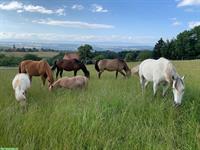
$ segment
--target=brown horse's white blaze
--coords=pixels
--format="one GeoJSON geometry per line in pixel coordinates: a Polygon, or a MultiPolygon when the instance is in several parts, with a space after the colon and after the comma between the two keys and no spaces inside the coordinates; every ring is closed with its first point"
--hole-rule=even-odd
{"type": "Polygon", "coordinates": [[[184,77],[181,78],[176,71],[176,70],[172,63],[168,60],[164,58],[161,58],[157,60],[151,59],[147,59],[142,62],[139,66],[139,72],[140,82],[142,87],[142,91],[144,91],[144,89],[148,83],[149,82],[153,82],[153,87],[154,95],[156,95],[157,90],[158,86],[160,83],[164,83],[163,93],[163,97],[166,93],[166,92],[170,85],[172,85],[174,98],[174,102],[176,105],[180,105],[181,103],[184,92],[184,77]]]}
{"type": "Polygon", "coordinates": [[[124,76],[125,76],[129,77],[131,74],[131,72],[128,66],[124,60],[120,59],[104,59],[102,60],[96,61],[95,66],[95,68],[98,73],[98,77],[100,78],[102,73],[105,71],[103,70],[112,71],[116,71],[116,79],[118,75],[118,71],[119,72],[124,76]],[[124,69],[125,73],[123,71],[124,69]]]}
{"type": "Polygon", "coordinates": [[[47,62],[43,60],[39,61],[25,60],[26,61],[22,61],[19,66],[19,73],[28,73],[30,77],[30,80],[32,80],[32,76],[41,76],[42,82],[43,80],[43,85],[45,85],[45,83],[46,79],[47,79],[49,83],[48,82],[49,87],[54,81],[52,72],[50,67],[48,63],[47,62]]]}
{"type": "Polygon", "coordinates": [[[88,78],[87,78],[84,76],[77,76],[73,77],[64,77],[59,79],[52,84],[49,88],[50,92],[52,89],[59,88],[74,89],[79,89],[77,88],[83,89],[81,88],[86,88],[88,84],[88,78]]]}

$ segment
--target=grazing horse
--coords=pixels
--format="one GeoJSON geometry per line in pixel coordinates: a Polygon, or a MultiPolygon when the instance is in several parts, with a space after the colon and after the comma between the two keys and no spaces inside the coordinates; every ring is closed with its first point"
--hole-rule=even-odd
{"type": "Polygon", "coordinates": [[[49,83],[49,87],[54,81],[53,76],[51,69],[49,65],[46,61],[42,60],[40,61],[24,60],[26,61],[22,61],[19,66],[19,73],[27,73],[29,75],[31,82],[32,80],[32,76],[41,76],[42,82],[43,80],[43,85],[45,85],[46,78],[47,79],[49,83]]]}
{"type": "Polygon", "coordinates": [[[54,64],[52,68],[52,70],[55,70],[57,67],[56,78],[57,79],[59,73],[60,73],[60,77],[62,77],[63,71],[63,70],[68,71],[74,71],[74,76],[76,76],[78,70],[82,69],[82,72],[83,70],[85,76],[88,78],[90,77],[90,74],[85,65],[80,61],[76,59],[71,59],[65,60],[67,59],[61,59],[63,60],[58,60],[54,62],[54,64]]]}
{"type": "Polygon", "coordinates": [[[18,102],[19,102],[23,109],[24,112],[24,109],[27,110],[26,103],[26,92],[30,87],[31,85],[30,80],[28,75],[23,73],[19,73],[21,74],[17,74],[14,78],[12,82],[12,86],[15,91],[15,97],[18,102]]]}
{"type": "Polygon", "coordinates": [[[88,78],[87,78],[84,76],[77,76],[73,77],[64,77],[59,79],[52,84],[49,88],[50,91],[55,88],[59,88],[60,87],[68,89],[78,89],[78,88],[82,89],[87,87],[88,83],[88,78]]]}
{"type": "Polygon", "coordinates": [[[154,96],[156,95],[157,88],[160,83],[164,83],[163,90],[163,96],[165,96],[166,92],[170,85],[172,85],[173,90],[174,100],[175,105],[180,105],[181,103],[184,92],[184,81],[183,83],[184,77],[181,78],[176,71],[176,70],[172,63],[168,60],[164,58],[161,58],[157,60],[151,59],[147,59],[142,62],[139,66],[139,73],[140,81],[142,88],[142,92],[147,85],[149,81],[153,82],[153,86],[154,96]]]}
{"type": "Polygon", "coordinates": [[[116,79],[118,75],[118,71],[119,72],[124,76],[125,76],[129,77],[131,74],[131,72],[128,66],[124,60],[120,59],[104,59],[102,60],[96,61],[95,66],[95,68],[98,73],[98,77],[100,78],[102,73],[103,73],[104,70],[111,71],[116,71],[116,79]],[[123,69],[126,73],[126,75],[123,71],[123,69]]]}

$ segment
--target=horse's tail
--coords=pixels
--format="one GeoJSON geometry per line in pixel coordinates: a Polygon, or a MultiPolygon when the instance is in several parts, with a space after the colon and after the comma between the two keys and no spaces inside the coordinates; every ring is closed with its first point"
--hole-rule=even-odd
{"type": "Polygon", "coordinates": [[[57,67],[57,59],[54,63],[52,68],[50,69],[54,71],[57,67]]]}
{"type": "Polygon", "coordinates": [[[139,73],[139,65],[136,66],[131,69],[131,74],[134,75],[134,74],[138,75],[139,73]]]}
{"type": "Polygon", "coordinates": [[[97,72],[101,72],[100,71],[98,64],[98,62],[101,60],[97,60],[95,63],[95,68],[97,72]]]}

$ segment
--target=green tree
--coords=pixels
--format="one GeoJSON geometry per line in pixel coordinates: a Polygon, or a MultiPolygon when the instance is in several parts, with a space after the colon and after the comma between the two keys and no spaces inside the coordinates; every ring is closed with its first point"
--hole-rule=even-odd
{"type": "Polygon", "coordinates": [[[23,60],[41,60],[41,58],[36,55],[32,54],[26,54],[23,58],[23,60]]]}
{"type": "Polygon", "coordinates": [[[101,54],[96,56],[93,58],[93,59],[97,61],[98,60],[106,59],[105,58],[105,56],[101,54]]]}
{"type": "Polygon", "coordinates": [[[152,58],[152,51],[141,51],[138,56],[137,59],[137,60],[142,61],[149,58],[152,58]]]}
{"type": "Polygon", "coordinates": [[[165,43],[162,38],[155,44],[155,46],[153,50],[153,56],[154,58],[158,58],[162,56],[162,49],[165,45],[165,43]]]}
{"type": "Polygon", "coordinates": [[[92,53],[93,49],[91,45],[87,44],[83,45],[78,48],[78,50],[81,60],[86,61],[92,58],[92,53]]]}
{"type": "Polygon", "coordinates": [[[130,53],[130,52],[125,55],[125,60],[129,62],[130,61],[134,61],[134,53],[130,53]]]}

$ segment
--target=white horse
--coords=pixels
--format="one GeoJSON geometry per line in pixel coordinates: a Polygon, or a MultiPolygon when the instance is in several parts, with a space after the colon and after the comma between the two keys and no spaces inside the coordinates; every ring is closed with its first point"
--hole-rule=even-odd
{"type": "Polygon", "coordinates": [[[20,103],[23,107],[24,105],[26,110],[26,92],[28,88],[30,88],[31,85],[30,80],[28,75],[24,73],[20,73],[18,74],[14,77],[14,78],[12,82],[12,86],[15,91],[15,97],[18,102],[20,102],[20,103]]]}
{"type": "Polygon", "coordinates": [[[168,60],[164,58],[161,58],[157,60],[151,59],[147,59],[142,62],[139,66],[139,72],[140,82],[142,87],[142,91],[144,91],[144,89],[147,85],[149,81],[152,82],[153,82],[153,86],[154,96],[156,95],[157,88],[160,83],[164,83],[163,92],[163,96],[165,96],[166,92],[170,85],[172,85],[174,98],[175,105],[180,105],[184,92],[184,81],[183,83],[184,77],[181,78],[176,71],[176,70],[172,63],[168,60]]]}

